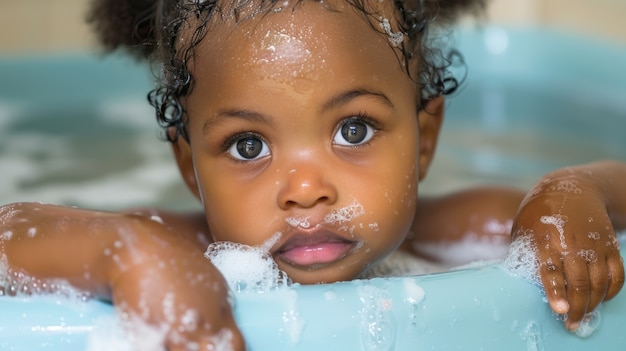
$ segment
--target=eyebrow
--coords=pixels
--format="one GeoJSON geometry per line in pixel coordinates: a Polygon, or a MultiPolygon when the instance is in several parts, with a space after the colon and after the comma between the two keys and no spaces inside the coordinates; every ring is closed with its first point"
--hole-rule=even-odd
{"type": "Polygon", "coordinates": [[[364,88],[357,88],[359,89],[350,90],[339,94],[335,96],[325,103],[322,108],[322,112],[326,111],[341,105],[345,104],[354,99],[361,96],[371,96],[375,98],[387,106],[394,110],[395,110],[395,107],[391,101],[384,93],[377,91],[364,88]]]}
{"type": "MultiPolygon", "coordinates": [[[[395,111],[395,107],[389,98],[384,93],[364,88],[358,88],[341,93],[333,97],[322,106],[321,111],[324,112],[349,102],[358,97],[365,96],[369,96],[373,97],[395,111]]],[[[234,118],[254,122],[258,122],[268,124],[273,124],[271,119],[264,115],[254,111],[243,109],[227,109],[217,113],[217,115],[213,118],[206,120],[203,126],[203,134],[213,125],[219,122],[219,120],[226,118],[234,118]]]]}
{"type": "Polygon", "coordinates": [[[226,118],[233,118],[240,119],[253,122],[259,122],[268,124],[272,125],[272,120],[264,115],[250,110],[242,109],[230,109],[221,111],[213,118],[206,120],[203,126],[203,133],[205,133],[211,126],[215,124],[220,120],[226,118]]]}

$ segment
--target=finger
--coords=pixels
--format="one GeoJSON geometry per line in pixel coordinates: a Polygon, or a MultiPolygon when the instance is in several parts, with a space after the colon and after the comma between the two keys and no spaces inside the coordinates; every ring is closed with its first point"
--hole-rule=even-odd
{"type": "Polygon", "coordinates": [[[605,260],[598,261],[597,259],[589,264],[590,290],[588,306],[587,307],[587,312],[593,311],[605,298],[609,283],[609,271],[605,260]]]}
{"type": "Polygon", "coordinates": [[[609,300],[616,296],[623,286],[625,278],[624,265],[623,258],[618,254],[617,256],[613,256],[609,257],[607,261],[609,281],[608,288],[606,293],[605,300],[609,300]]]}
{"type": "MultiPolygon", "coordinates": [[[[567,294],[562,262],[560,258],[554,258],[550,257],[541,261],[539,268],[539,274],[545,291],[546,297],[551,308],[556,314],[564,314],[568,313],[570,307],[567,301],[567,294]]],[[[557,257],[558,253],[554,256],[557,257]]]]}
{"type": "Polygon", "coordinates": [[[586,313],[589,302],[590,291],[589,276],[587,261],[583,258],[576,254],[567,254],[563,260],[563,268],[565,273],[567,297],[570,307],[565,324],[568,330],[572,331],[578,329],[579,324],[583,317],[586,313]]]}

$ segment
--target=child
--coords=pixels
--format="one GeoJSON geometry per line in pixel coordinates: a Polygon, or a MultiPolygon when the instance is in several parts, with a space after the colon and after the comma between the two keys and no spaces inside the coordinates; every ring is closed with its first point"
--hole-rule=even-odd
{"type": "Polygon", "coordinates": [[[37,287],[51,278],[61,278],[99,298],[111,300],[128,319],[137,318],[164,329],[168,349],[210,349],[225,342],[237,351],[246,347],[234,322],[223,277],[202,255],[209,242],[230,241],[253,246],[267,245],[277,264],[293,281],[305,284],[332,282],[359,278],[396,250],[416,256],[422,242],[458,240],[470,232],[485,236],[519,237],[531,241],[536,248],[539,271],[552,310],[568,316],[565,327],[575,331],[584,315],[619,292],[625,277],[614,230],[626,229],[626,164],[608,161],[559,170],[544,176],[528,195],[505,189],[474,189],[439,199],[417,200],[418,181],[424,177],[433,156],[444,109],[443,94],[451,90],[443,56],[429,46],[425,34],[440,5],[443,16],[472,5],[468,2],[390,1],[229,1],[191,0],[133,1],[101,1],[94,12],[96,24],[108,46],[123,45],[162,61],[163,77],[150,99],[171,143],[184,181],[204,206],[201,214],[164,213],[152,210],[108,213],[38,204],[12,204],[0,208],[0,248],[10,274],[26,274],[37,287]],[[136,38],[125,33],[129,22],[136,38]]]}

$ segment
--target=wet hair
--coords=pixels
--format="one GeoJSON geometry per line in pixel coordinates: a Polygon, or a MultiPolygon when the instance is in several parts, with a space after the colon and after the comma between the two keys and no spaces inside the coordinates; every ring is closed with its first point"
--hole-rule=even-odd
{"type": "MultiPolygon", "coordinates": [[[[210,29],[213,19],[220,16],[234,16],[236,21],[245,20],[251,5],[255,7],[253,15],[281,11],[282,0],[92,0],[88,18],[105,50],[110,51],[122,49],[139,59],[161,65],[157,87],[149,93],[148,99],[156,111],[157,122],[165,131],[165,137],[170,141],[175,141],[181,136],[188,140],[185,111],[180,99],[190,94],[193,88],[194,80],[188,66],[194,54],[194,50],[210,29]],[[190,29],[191,38],[185,38],[184,44],[180,39],[181,31],[190,29]]],[[[409,74],[419,85],[421,96],[420,106],[424,107],[425,101],[454,92],[462,80],[452,75],[450,67],[455,64],[463,64],[461,55],[454,50],[436,45],[430,36],[431,30],[446,27],[464,13],[480,14],[484,8],[486,0],[393,0],[397,18],[392,23],[406,38],[398,45],[399,57],[409,74]],[[416,58],[418,66],[416,72],[412,72],[410,63],[416,58]]],[[[373,24],[380,20],[380,16],[370,10],[368,5],[372,0],[346,0],[368,19],[374,29],[385,32],[373,24]]],[[[290,6],[295,6],[306,0],[292,0],[290,6]]],[[[310,0],[323,3],[323,0],[310,0]]]]}

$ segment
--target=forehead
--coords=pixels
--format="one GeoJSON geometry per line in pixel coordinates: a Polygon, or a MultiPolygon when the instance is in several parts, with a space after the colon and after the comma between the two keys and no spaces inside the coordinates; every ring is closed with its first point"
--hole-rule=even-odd
{"type": "Polygon", "coordinates": [[[393,22],[394,14],[389,2],[374,0],[365,12],[356,8],[347,1],[315,1],[281,2],[285,6],[259,12],[257,1],[251,1],[235,17],[232,10],[225,10],[211,23],[207,34],[195,51],[194,58],[190,65],[192,73],[208,69],[213,70],[221,70],[227,67],[243,70],[253,68],[265,72],[265,78],[312,76],[314,72],[325,69],[331,60],[347,61],[356,60],[370,62],[371,70],[382,67],[403,70],[400,52],[392,49],[391,40],[397,40],[397,36],[393,38],[389,35],[389,22],[393,22]]]}

